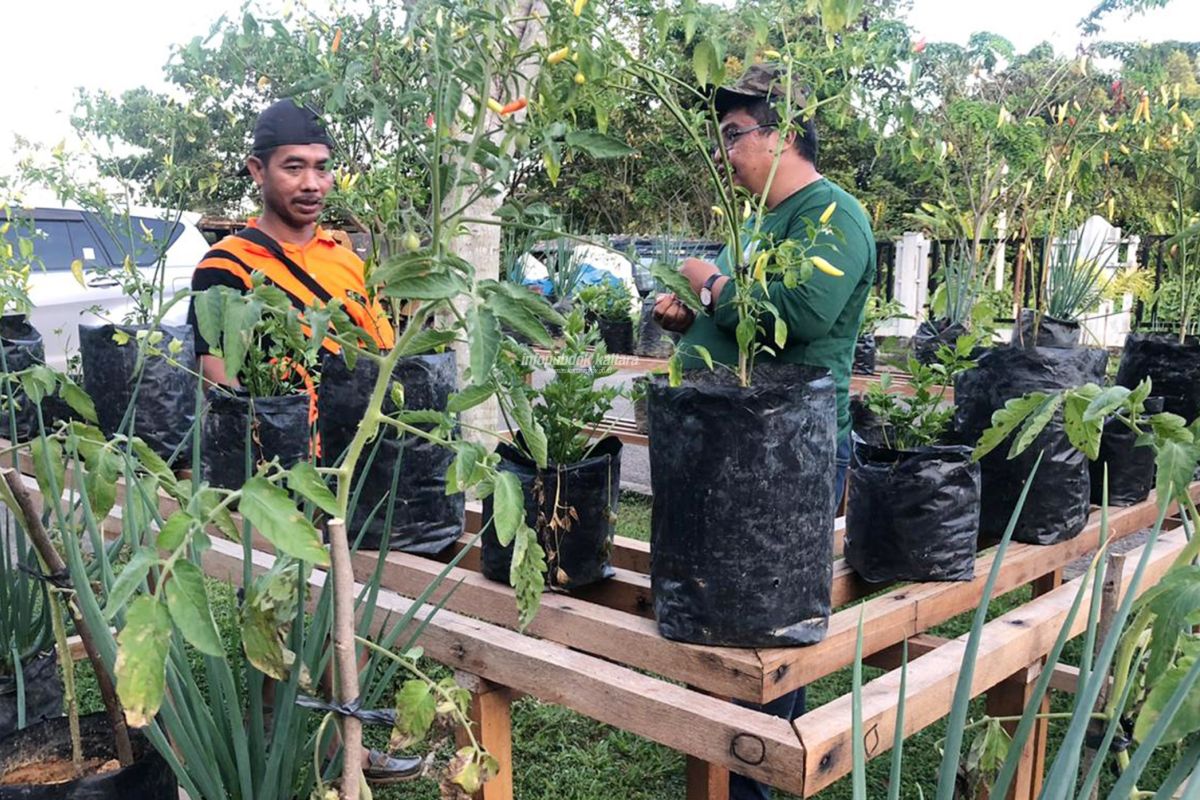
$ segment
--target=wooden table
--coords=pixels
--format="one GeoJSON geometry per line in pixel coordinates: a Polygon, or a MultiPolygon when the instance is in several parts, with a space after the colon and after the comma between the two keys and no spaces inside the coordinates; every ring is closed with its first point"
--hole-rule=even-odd
{"type": "MultiPolygon", "coordinates": [[[[455,669],[473,696],[472,712],[484,744],[506,764],[502,776],[486,785],[479,796],[491,800],[512,798],[510,702],[524,693],[653,740],[688,755],[687,798],[725,798],[730,769],[808,798],[851,770],[851,696],[812,709],[793,723],[734,705],[729,699],[763,702],[851,665],[859,619],[863,615],[866,662],[890,670],[863,687],[866,752],[872,758],[892,748],[899,687],[898,648],[907,640],[911,659],[907,680],[904,736],[921,730],[949,713],[966,637],[947,641],[927,634],[930,628],[977,607],[994,553],[980,553],[974,581],[881,586],[864,584],[839,558],[833,568],[834,607],[826,640],[810,647],[749,649],[710,647],[668,641],[659,635],[653,616],[649,576],[650,550],[644,543],[618,538],[613,549],[614,578],[571,595],[547,592],[537,617],[525,632],[518,632],[513,590],[481,576],[477,548],[466,533],[450,551],[471,548],[432,599],[436,603],[452,591],[444,609],[434,614],[420,641],[428,656],[455,669]]],[[[1095,514],[1077,538],[1049,547],[1012,544],[1000,569],[996,595],[1033,583],[1035,598],[985,626],[971,692],[988,695],[991,714],[1020,715],[1080,581],[1059,585],[1062,567],[1099,546],[1099,513],[1095,514]]],[[[383,565],[376,630],[405,612],[444,565],[433,558],[390,552],[383,565]]],[[[242,547],[215,537],[204,557],[207,574],[238,584],[242,578],[242,547]]],[[[1014,798],[1036,797],[1045,752],[1046,728],[1042,726],[1027,749],[1014,798]]],[[[1110,537],[1117,539],[1152,525],[1157,517],[1153,496],[1144,503],[1109,513],[1110,537]]],[[[1185,543],[1182,531],[1174,521],[1156,545],[1141,590],[1153,585],[1185,543]]],[[[366,581],[378,565],[375,552],[355,555],[356,576],[366,581]]],[[[254,571],[268,570],[274,558],[257,544],[252,556],[254,571]]],[[[120,532],[119,506],[104,523],[110,532],[120,532]]],[[[1121,585],[1128,585],[1138,553],[1129,557],[1121,585]]],[[[480,525],[478,509],[471,509],[467,529],[480,525]]],[[[1070,669],[1063,669],[1055,685],[1070,685],[1070,669]]],[[[161,503],[164,516],[175,509],[165,496],[161,503]]],[[[310,580],[319,586],[326,576],[317,569],[310,580]]],[[[1080,633],[1087,621],[1081,615],[1071,633],[1080,633]]],[[[420,619],[433,613],[429,605],[417,612],[420,619]]],[[[1192,496],[1200,499],[1200,483],[1192,485],[1192,496]]],[[[31,474],[28,456],[21,471],[31,474]]]]}

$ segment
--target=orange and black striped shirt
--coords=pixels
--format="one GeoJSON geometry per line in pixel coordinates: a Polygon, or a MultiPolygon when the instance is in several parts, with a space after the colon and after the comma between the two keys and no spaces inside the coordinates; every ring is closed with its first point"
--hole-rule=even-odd
{"type": "MultiPolygon", "coordinates": [[[[353,321],[371,336],[381,349],[388,349],[394,345],[394,334],[386,315],[376,302],[367,302],[363,262],[355,253],[337,243],[331,234],[318,226],[314,238],[303,246],[279,241],[284,253],[299,269],[293,269],[279,260],[265,247],[235,235],[226,237],[209,250],[194,272],[191,287],[194,293],[216,286],[226,286],[242,291],[250,290],[254,272],[262,273],[268,282],[284,291],[302,315],[305,308],[322,305],[334,299],[339,300],[353,321]]],[[[187,315],[195,336],[197,355],[209,354],[210,347],[199,334],[193,302],[187,315]]],[[[322,346],[331,353],[339,352],[340,345],[327,337],[322,346]]],[[[250,219],[247,226],[257,228],[256,219],[250,219]]]]}

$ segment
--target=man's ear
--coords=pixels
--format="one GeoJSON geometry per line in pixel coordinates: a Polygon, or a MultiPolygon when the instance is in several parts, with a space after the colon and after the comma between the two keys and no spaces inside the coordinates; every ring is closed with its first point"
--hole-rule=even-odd
{"type": "Polygon", "coordinates": [[[265,176],[266,166],[260,158],[252,155],[246,159],[246,167],[255,183],[260,187],[264,184],[265,176]]]}

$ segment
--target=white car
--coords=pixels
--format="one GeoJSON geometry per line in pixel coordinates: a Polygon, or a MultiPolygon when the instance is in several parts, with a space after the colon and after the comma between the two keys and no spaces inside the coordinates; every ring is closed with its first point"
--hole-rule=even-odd
{"type": "MultiPolygon", "coordinates": [[[[47,363],[58,370],[65,367],[69,355],[78,351],[78,325],[121,321],[134,304],[116,281],[102,269],[120,269],[128,252],[138,269],[148,280],[155,276],[157,254],[166,243],[163,280],[165,298],[190,288],[192,273],[210,246],[196,226],[200,215],[184,212],[176,223],[174,213],[141,208],[106,224],[102,218],[88,211],[62,208],[36,208],[20,211],[6,235],[11,239],[32,234],[35,256],[41,267],[35,266],[30,276],[31,322],[43,334],[47,363]],[[85,286],[81,286],[72,272],[71,263],[81,259],[85,286]],[[95,307],[102,309],[102,316],[89,311],[95,307]],[[32,224],[16,221],[32,216],[32,224]],[[146,242],[146,230],[156,241],[146,242]]],[[[181,300],[172,307],[164,320],[172,325],[186,322],[187,303],[181,300]]],[[[7,218],[0,209],[0,226],[7,218]]]]}

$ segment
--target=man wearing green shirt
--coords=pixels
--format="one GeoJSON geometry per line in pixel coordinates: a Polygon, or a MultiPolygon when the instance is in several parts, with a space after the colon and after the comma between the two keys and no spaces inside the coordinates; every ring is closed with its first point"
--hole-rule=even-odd
{"type": "MultiPolygon", "coordinates": [[[[789,289],[779,280],[768,282],[768,294],[787,326],[788,339],[774,358],[787,363],[800,363],[830,370],[836,383],[838,426],[836,496],[842,497],[850,453],[849,384],[854,348],[876,269],[876,247],[869,221],[859,202],[837,185],[821,176],[816,167],[817,137],[812,121],[798,117],[784,144],[774,176],[769,180],[780,138],[777,103],[785,98],[780,69],[771,65],[752,65],[734,86],[717,90],[716,103],[725,150],[724,164],[732,171],[735,182],[765,201],[767,211],[760,230],[777,243],[790,238],[808,242],[808,221],[816,223],[831,204],[836,205],[828,224],[838,235],[823,235],[808,255],[822,257],[844,274],[837,277],[815,269],[809,281],[789,289]]],[[[738,320],[730,277],[739,257],[725,249],[713,263],[690,257],[679,267],[706,308],[697,316],[672,294],[659,295],[654,312],[663,327],[683,334],[678,346],[687,367],[703,366],[694,347],[704,346],[717,362],[737,364],[738,352],[735,333],[738,320]]],[[[806,707],[803,688],[760,707],[767,713],[794,720],[806,707]]],[[[771,797],[768,787],[738,775],[730,775],[730,800],[755,800],[771,797]]],[[[802,110],[805,104],[801,91],[793,90],[792,107],[802,110]]]]}

